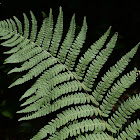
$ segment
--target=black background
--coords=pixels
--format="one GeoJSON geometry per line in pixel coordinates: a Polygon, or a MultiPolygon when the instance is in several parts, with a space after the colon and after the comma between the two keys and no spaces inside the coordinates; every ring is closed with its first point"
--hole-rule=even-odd
{"type": "MultiPolygon", "coordinates": [[[[112,64],[137,44],[140,40],[140,8],[138,2],[130,0],[124,0],[120,1],[116,0],[101,1],[101,0],[96,1],[80,0],[37,0],[39,1],[33,0],[24,1],[20,0],[18,1],[10,0],[0,0],[0,20],[5,20],[3,19],[11,18],[14,16],[18,17],[23,22],[23,13],[26,13],[29,18],[30,14],[30,10],[32,10],[38,20],[40,25],[43,18],[42,11],[48,15],[50,7],[53,11],[54,19],[56,20],[60,6],[62,6],[64,14],[64,31],[68,30],[69,23],[71,18],[74,13],[76,14],[76,18],[77,28],[82,26],[83,16],[86,16],[88,27],[87,39],[84,46],[86,50],[92,43],[93,43],[112,25],[112,30],[111,34],[118,32],[119,34],[118,41],[115,49],[107,66],[112,64]]],[[[21,115],[16,114],[16,112],[19,108],[20,103],[18,101],[20,97],[23,93],[31,85],[27,83],[23,86],[13,87],[15,88],[9,89],[7,88],[16,78],[20,76],[20,73],[18,76],[13,74],[8,76],[7,73],[10,69],[14,67],[13,65],[2,65],[3,61],[7,56],[2,54],[5,49],[4,47],[0,46],[0,108],[0,139],[15,140],[19,139],[24,140],[29,139],[44,123],[35,123],[35,121],[17,122],[17,121],[21,115]]],[[[128,67],[128,71],[133,69],[134,65],[140,70],[140,48],[135,57],[128,67]]],[[[138,79],[137,83],[132,86],[128,92],[132,94],[137,94],[140,90],[139,85],[140,83],[138,79]]]]}

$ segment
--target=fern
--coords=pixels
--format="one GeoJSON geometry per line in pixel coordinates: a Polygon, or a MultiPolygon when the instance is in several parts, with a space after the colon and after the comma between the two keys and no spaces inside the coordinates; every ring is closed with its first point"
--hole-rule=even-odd
{"type": "Polygon", "coordinates": [[[11,48],[10,50],[3,53],[11,55],[3,63],[21,63],[21,67],[16,67],[8,72],[8,74],[26,71],[25,75],[24,75],[9,86],[9,88],[27,82],[37,76],[35,83],[23,94],[19,101],[24,101],[21,105],[22,109],[16,113],[26,113],[28,114],[19,119],[19,121],[34,119],[51,113],[57,111],[56,117],[49,122],[42,128],[39,131],[31,140],[46,138],[50,140],[66,139],[70,138],[80,140],[95,139],[119,139],[135,139],[139,134],[140,123],[139,120],[135,121],[127,127],[125,124],[128,118],[131,118],[133,113],[140,108],[140,94],[130,97],[119,106],[117,111],[113,113],[111,112],[114,105],[118,103],[118,99],[123,93],[128,88],[134,83],[135,83],[139,74],[137,68],[127,73],[122,75],[127,66],[136,53],[140,43],[139,43],[105,72],[100,81],[95,85],[95,80],[99,77],[99,73],[111,54],[117,41],[118,33],[113,35],[107,44],[106,41],[110,33],[111,27],[105,32],[103,36],[96,41],[84,54],[80,55],[81,48],[83,47],[86,38],[87,26],[86,19],[84,16],[83,24],[80,31],[76,37],[75,32],[76,28],[75,17],[73,14],[67,34],[63,38],[63,12],[61,6],[60,9],[56,24],[54,25],[52,12],[51,8],[48,18],[45,14],[40,30],[38,30],[37,21],[32,11],[31,13],[31,28],[30,25],[30,21],[24,13],[24,27],[22,27],[22,23],[17,18],[0,21],[0,32],[1,40],[5,40],[1,45],[11,48]],[[125,131],[122,127],[126,127],[125,131]]]}

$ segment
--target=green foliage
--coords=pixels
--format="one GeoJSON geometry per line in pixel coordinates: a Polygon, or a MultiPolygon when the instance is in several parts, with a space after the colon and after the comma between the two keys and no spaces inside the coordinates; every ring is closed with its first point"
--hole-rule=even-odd
{"type": "Polygon", "coordinates": [[[23,94],[19,101],[25,100],[21,105],[24,108],[17,112],[20,113],[26,113],[28,114],[18,120],[29,120],[50,114],[53,112],[57,111],[56,117],[49,122],[42,128],[39,131],[32,139],[33,140],[46,138],[50,140],[66,139],[72,137],[72,139],[77,139],[82,140],[93,139],[134,139],[140,135],[139,131],[140,125],[139,120],[135,121],[128,126],[124,125],[136,110],[140,109],[140,96],[138,93],[136,96],[130,97],[119,106],[117,111],[113,112],[112,111],[114,104],[118,104],[118,99],[123,93],[128,88],[134,83],[136,82],[138,76],[138,72],[137,68],[125,74],[122,74],[137,51],[139,44],[138,44],[112,66],[108,70],[101,78],[101,79],[97,84],[96,80],[99,76],[100,71],[110,56],[117,41],[118,33],[114,34],[108,43],[105,43],[110,33],[111,27],[106,31],[104,35],[100,38],[92,45],[89,48],[82,56],[80,54],[86,38],[87,27],[86,18],[84,18],[82,28],[76,37],[75,32],[76,28],[75,17],[73,14],[67,34],[63,38],[63,12],[61,6],[56,24],[54,25],[52,12],[51,8],[48,18],[44,13],[44,19],[39,31],[37,28],[37,21],[33,13],[31,11],[31,27],[29,20],[25,14],[23,14],[24,18],[24,29],[21,23],[15,16],[13,20],[11,19],[0,21],[0,32],[1,40],[6,40],[1,44],[12,49],[4,53],[10,55],[5,61],[4,63],[21,63],[21,67],[16,67],[8,72],[10,73],[26,71],[25,75],[18,79],[8,87],[10,88],[17,85],[22,84],[36,77],[37,81],[23,94]]]}

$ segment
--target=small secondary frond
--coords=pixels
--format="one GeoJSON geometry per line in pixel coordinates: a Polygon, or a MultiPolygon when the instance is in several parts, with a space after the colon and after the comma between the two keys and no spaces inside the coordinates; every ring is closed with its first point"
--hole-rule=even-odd
{"type": "Polygon", "coordinates": [[[95,58],[99,51],[103,46],[106,40],[109,35],[111,28],[112,27],[110,27],[103,36],[92,45],[79,60],[79,62],[76,67],[75,72],[76,70],[76,76],[77,74],[78,78],[82,79],[85,73],[85,71],[87,68],[89,63],[95,58]]]}
{"type": "Polygon", "coordinates": [[[104,75],[102,78],[102,82],[101,80],[97,85],[95,89],[92,93],[92,94],[96,99],[97,101],[101,101],[103,97],[103,96],[114,81],[125,69],[126,67],[134,56],[137,51],[139,44],[137,44],[132,50],[125,55],[118,61],[117,62],[116,64],[111,67],[110,68],[104,75]]]}
{"type": "MultiPolygon", "coordinates": [[[[93,131],[97,132],[101,132],[105,130],[106,128],[106,127],[103,121],[99,119],[93,119],[95,120],[87,119],[85,120],[84,120],[81,122],[70,124],[68,127],[65,127],[58,132],[54,133],[53,135],[48,138],[48,140],[56,140],[60,138],[61,139],[65,139],[71,137],[76,136],[80,134],[82,131],[82,133],[90,131],[95,132],[93,131]]],[[[34,140],[34,139],[35,138],[31,139],[34,140]]]]}
{"type": "Polygon", "coordinates": [[[69,110],[64,111],[60,114],[58,114],[56,119],[51,121],[51,122],[48,123],[48,125],[44,126],[38,133],[34,138],[35,139],[42,139],[46,137],[47,137],[48,134],[50,134],[50,135],[54,133],[55,132],[57,132],[57,129],[64,125],[66,125],[69,121],[73,121],[78,119],[79,118],[87,117],[90,116],[92,117],[95,112],[96,116],[98,113],[96,109],[95,108],[95,107],[88,105],[81,105],[83,106],[78,106],[74,108],[73,107],[68,109],[69,110]]]}
{"type": "Polygon", "coordinates": [[[108,119],[108,123],[110,126],[110,131],[114,132],[112,133],[119,131],[119,129],[121,129],[123,124],[126,124],[124,123],[128,120],[127,119],[131,117],[132,113],[133,113],[138,109],[140,109],[140,94],[136,94],[138,95],[132,97],[132,98],[130,97],[122,104],[121,105],[118,109],[119,110],[115,112],[111,117],[111,118],[108,119]]]}
{"type": "Polygon", "coordinates": [[[121,135],[117,136],[119,137],[114,140],[130,139],[133,140],[134,139],[138,136],[140,136],[140,120],[138,119],[139,120],[135,121],[129,125],[129,126],[124,129],[126,130],[119,134],[121,135]]]}
{"type": "Polygon", "coordinates": [[[93,60],[88,69],[84,79],[83,81],[83,85],[84,84],[87,91],[91,91],[92,88],[95,80],[96,77],[97,79],[97,76],[100,70],[107,60],[109,56],[113,50],[113,49],[115,46],[117,39],[118,34],[116,33],[111,39],[109,43],[107,44],[106,49],[104,49],[98,54],[100,55],[97,55],[95,60],[93,60]]]}
{"type": "Polygon", "coordinates": [[[102,116],[107,117],[108,117],[108,115],[111,111],[111,110],[116,102],[118,101],[118,99],[124,91],[128,88],[136,81],[137,75],[137,69],[135,68],[134,70],[129,73],[126,74],[128,75],[125,75],[119,80],[115,83],[114,84],[107,94],[105,98],[100,106],[100,108],[102,111],[102,116]]]}
{"type": "Polygon", "coordinates": [[[69,51],[66,59],[65,64],[69,70],[73,70],[73,68],[75,64],[76,59],[80,52],[80,50],[82,47],[85,41],[86,37],[87,27],[86,18],[84,18],[83,25],[80,32],[73,43],[69,51]]]}

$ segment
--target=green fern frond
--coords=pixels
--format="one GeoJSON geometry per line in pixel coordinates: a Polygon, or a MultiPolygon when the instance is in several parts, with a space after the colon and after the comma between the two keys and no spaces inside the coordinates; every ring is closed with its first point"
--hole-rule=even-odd
{"type": "Polygon", "coordinates": [[[11,24],[12,28],[10,29],[13,30],[14,33],[17,33],[17,27],[15,23],[12,19],[11,19],[7,21],[11,23],[8,24],[11,24]]]}
{"type": "Polygon", "coordinates": [[[24,35],[22,35],[26,38],[30,37],[29,36],[29,21],[25,13],[23,14],[24,18],[24,35]]]}
{"type": "Polygon", "coordinates": [[[132,113],[133,113],[138,109],[140,109],[140,94],[135,95],[137,96],[133,96],[131,99],[130,97],[122,104],[121,105],[118,109],[119,110],[115,112],[111,117],[111,118],[108,119],[108,123],[110,126],[110,131],[114,132],[112,133],[119,131],[119,129],[121,129],[123,124],[126,124],[124,123],[128,120],[127,119],[131,117],[132,113]]]}
{"type": "Polygon", "coordinates": [[[57,57],[58,57],[59,61],[60,59],[62,63],[64,63],[66,59],[66,56],[73,42],[74,38],[75,30],[76,26],[75,21],[75,16],[74,14],[71,20],[70,27],[66,36],[61,46],[57,57]]]}
{"type": "MultiPolygon", "coordinates": [[[[4,54],[12,54],[12,53],[15,53],[17,52],[24,47],[29,43],[29,40],[26,39],[24,39],[24,37],[21,36],[18,38],[19,41],[15,40],[16,41],[11,43],[12,43],[5,46],[10,46],[13,47],[14,45],[18,45],[17,46],[6,52],[4,52],[4,54]],[[15,43],[16,42],[16,43],[15,43]]],[[[5,60],[5,63],[10,63],[10,62],[6,62],[6,60],[5,60]]],[[[17,63],[17,62],[12,62],[12,63],[17,63]]],[[[11,61],[10,59],[9,59],[11,61]]],[[[12,56],[13,57],[13,56],[12,56]]],[[[10,58],[10,57],[9,58],[10,58]]]]}
{"type": "Polygon", "coordinates": [[[134,56],[137,51],[139,44],[137,44],[132,50],[125,55],[118,61],[117,62],[116,64],[111,67],[110,68],[104,75],[102,78],[102,82],[101,80],[97,85],[95,89],[92,93],[92,94],[96,99],[97,101],[101,101],[103,97],[103,96],[114,81],[125,69],[126,67],[134,56]]]}
{"type": "Polygon", "coordinates": [[[91,65],[90,65],[85,76],[84,81],[83,79],[83,83],[85,86],[87,91],[91,91],[92,88],[95,80],[96,77],[97,79],[97,76],[104,63],[106,62],[109,56],[113,50],[113,49],[115,46],[117,39],[117,35],[118,37],[117,32],[111,39],[109,43],[107,44],[106,49],[103,49],[99,54],[98,56],[97,54],[95,61],[94,59],[91,65]]]}
{"type": "MultiPolygon", "coordinates": [[[[87,119],[85,120],[81,121],[83,122],[74,123],[70,125],[67,127],[65,127],[58,132],[54,133],[53,135],[48,138],[48,140],[64,139],[68,138],[69,137],[76,136],[80,134],[82,131],[82,133],[90,131],[95,132],[93,131],[98,132],[100,132],[105,130],[106,128],[106,127],[102,120],[98,119],[90,120],[92,119],[87,119]]],[[[31,139],[34,140],[34,139],[35,138],[31,139]]]]}
{"type": "MultiPolygon", "coordinates": [[[[13,37],[8,40],[2,43],[1,45],[9,47],[11,47],[11,43],[12,43],[16,40],[18,39],[19,35],[17,34],[15,34],[12,36],[13,37]]],[[[13,46],[15,45],[14,43],[13,46]]]]}
{"type": "Polygon", "coordinates": [[[17,31],[21,36],[23,33],[22,28],[22,24],[18,18],[14,16],[15,17],[13,17],[16,23],[18,29],[17,30],[19,31],[17,31]]]}
{"type": "Polygon", "coordinates": [[[134,133],[130,135],[129,131],[138,130],[139,124],[139,120],[130,126],[118,136],[115,134],[122,128],[126,121],[126,119],[131,117],[131,114],[140,108],[139,95],[131,98],[122,103],[116,112],[111,114],[111,117],[108,117],[115,103],[117,103],[118,99],[124,91],[132,85],[136,81],[138,69],[135,69],[121,78],[117,79],[124,70],[130,61],[134,56],[140,44],[139,43],[129,52],[118,61],[102,76],[100,81],[96,84],[95,81],[98,76],[100,71],[112,52],[117,40],[118,33],[115,33],[104,50],[103,48],[110,33],[111,27],[107,30],[101,38],[92,45],[90,47],[85,53],[80,56],[80,51],[84,44],[86,38],[87,26],[86,19],[84,16],[83,24],[80,31],[76,37],[75,32],[76,28],[75,17],[73,14],[67,34],[63,37],[63,12],[60,6],[58,17],[55,26],[53,20],[52,9],[50,9],[49,16],[45,16],[39,30],[38,28],[37,21],[33,13],[30,10],[31,21],[27,18],[26,14],[23,14],[24,18],[24,26],[17,18],[0,21],[0,39],[5,41],[1,45],[12,48],[4,54],[11,54],[5,61],[4,64],[13,63],[21,63],[21,66],[10,70],[8,74],[12,73],[25,71],[25,74],[9,86],[9,88],[26,82],[36,77],[37,80],[34,83],[24,94],[20,99],[23,101],[21,105],[23,108],[16,113],[25,113],[25,116],[20,118],[19,121],[34,119],[49,114],[56,111],[59,112],[54,119],[50,119],[48,123],[31,139],[39,140],[44,138],[57,140],[62,139],[79,139],[83,140],[90,139],[113,139],[134,138],[134,133]]]}
{"type": "Polygon", "coordinates": [[[137,75],[137,70],[135,67],[135,69],[126,75],[125,75],[119,80],[115,83],[114,84],[110,90],[107,94],[107,95],[100,106],[100,110],[101,109],[103,114],[102,115],[102,116],[107,117],[108,117],[108,115],[111,111],[111,110],[116,102],[118,101],[118,99],[124,91],[128,88],[136,81],[137,75]]]}
{"type": "Polygon", "coordinates": [[[92,45],[79,60],[79,62],[76,67],[75,72],[76,70],[76,74],[81,80],[84,75],[85,73],[85,71],[87,68],[89,63],[95,58],[99,51],[103,46],[106,40],[109,35],[111,28],[112,27],[110,27],[103,36],[92,45]]]}
{"type": "Polygon", "coordinates": [[[45,36],[42,44],[42,48],[47,51],[48,51],[48,50],[50,46],[51,41],[53,32],[53,20],[52,9],[50,9],[50,11],[47,24],[46,29],[45,36]]]}
{"type": "Polygon", "coordinates": [[[119,134],[121,135],[117,136],[119,137],[114,140],[130,139],[133,140],[134,138],[135,140],[136,136],[140,136],[140,120],[138,119],[139,120],[135,121],[129,125],[129,126],[124,129],[126,130],[119,134]]]}
{"type": "Polygon", "coordinates": [[[48,24],[48,18],[45,18],[42,23],[42,25],[38,34],[37,37],[35,44],[39,46],[41,46],[43,42],[46,32],[47,22],[48,24]]]}
{"type": "Polygon", "coordinates": [[[7,21],[9,30],[15,32],[14,28],[15,29],[14,27],[13,29],[12,22],[11,24],[10,19],[5,20],[7,21]]]}
{"type": "Polygon", "coordinates": [[[75,64],[76,59],[80,52],[81,47],[82,48],[86,38],[87,27],[86,18],[84,18],[83,24],[80,32],[73,43],[69,51],[66,59],[65,64],[69,70],[73,70],[73,68],[75,64]]]}
{"type": "MultiPolygon", "coordinates": [[[[97,116],[98,112],[95,107],[88,105],[80,105],[82,106],[77,106],[73,108],[74,107],[67,109],[69,110],[64,111],[60,114],[58,114],[56,119],[51,121],[53,122],[48,124],[50,125],[47,125],[40,130],[39,134],[36,135],[40,135],[42,133],[42,129],[44,131],[46,128],[46,132],[47,131],[51,131],[51,133],[49,132],[49,134],[55,133],[53,132],[58,131],[55,129],[62,127],[60,126],[66,125],[69,121],[73,121],[79,118],[88,117],[88,116],[92,117],[94,113],[95,114],[96,114],[97,116]]],[[[21,118],[20,121],[25,119],[26,121],[26,118],[22,119],[24,118],[21,118]]],[[[46,135],[47,137],[47,132],[46,135]]]]}
{"type": "Polygon", "coordinates": [[[49,51],[53,56],[57,56],[56,55],[58,51],[59,44],[61,40],[63,31],[63,14],[62,9],[60,6],[60,10],[57,21],[54,31],[52,39],[50,49],[49,47],[49,51]]]}
{"type": "Polygon", "coordinates": [[[30,41],[33,42],[35,41],[37,33],[37,21],[32,11],[30,11],[32,24],[31,32],[30,37],[30,41]]]}
{"type": "Polygon", "coordinates": [[[63,68],[61,64],[58,64],[54,66],[55,67],[50,68],[41,75],[39,79],[37,79],[37,80],[33,86],[28,90],[27,90],[23,96],[22,96],[20,100],[29,96],[30,96],[35,93],[37,89],[40,89],[43,84],[41,83],[45,83],[46,79],[49,81],[50,80],[54,77],[61,72],[65,71],[65,70],[64,66],[63,68]]]}

